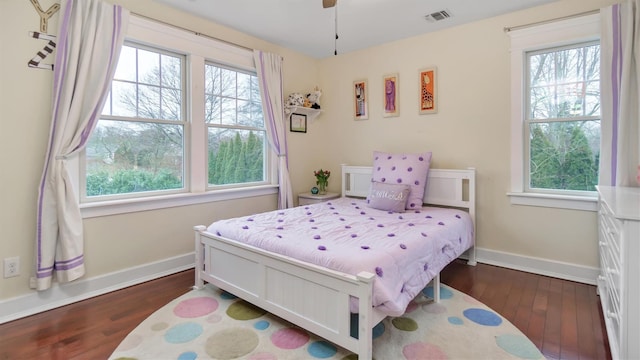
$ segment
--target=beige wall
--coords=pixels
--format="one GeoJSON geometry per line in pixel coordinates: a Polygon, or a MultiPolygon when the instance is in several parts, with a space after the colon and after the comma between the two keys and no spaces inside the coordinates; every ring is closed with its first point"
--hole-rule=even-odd
{"type": "MultiPolygon", "coordinates": [[[[595,9],[615,2],[608,0],[565,0],[541,7],[318,61],[260,40],[179,12],[149,0],[113,0],[135,12],[246,46],[279,53],[285,58],[285,95],[294,91],[306,91],[318,84],[322,89],[322,115],[309,125],[308,133],[288,133],[290,168],[295,193],[308,190],[314,183],[313,170],[322,167],[333,171],[329,190],[339,190],[339,163],[370,164],[372,150],[395,151],[433,151],[433,167],[476,167],[478,174],[478,245],[483,248],[587,266],[597,266],[595,213],[514,206],[508,201],[510,132],[509,105],[509,41],[502,28],[595,9]],[[417,70],[427,66],[438,66],[439,113],[432,115],[417,115],[417,70]],[[381,76],[391,72],[399,73],[400,117],[381,118],[381,76]],[[352,119],[351,87],[355,79],[368,79],[370,120],[356,121],[352,119]]],[[[0,5],[0,157],[0,259],[20,255],[22,276],[0,280],[0,300],[30,293],[28,281],[32,266],[37,191],[49,132],[52,71],[27,68],[26,63],[43,46],[43,42],[28,38],[28,32],[38,29],[39,19],[30,2],[22,0],[1,0],[0,5]]],[[[86,279],[192,252],[192,226],[227,217],[275,208],[275,196],[263,197],[89,219],[85,221],[86,279]]],[[[57,33],[55,18],[50,25],[49,33],[57,33]]],[[[54,0],[39,0],[45,10],[54,0]]]]}
{"type": "MultiPolygon", "coordinates": [[[[511,205],[507,194],[510,183],[510,66],[509,37],[502,28],[598,9],[616,2],[608,0],[565,0],[528,10],[510,14],[327,59],[320,63],[321,85],[324,91],[323,100],[330,105],[311,129],[314,138],[326,141],[308,145],[316,152],[317,163],[337,171],[339,163],[370,164],[372,150],[393,151],[433,151],[433,167],[475,167],[477,171],[477,214],[478,244],[481,248],[585,266],[598,267],[596,213],[590,212],[511,205]],[[418,115],[418,69],[435,65],[438,70],[439,110],[437,114],[418,115]],[[386,73],[399,73],[400,117],[382,118],[382,76],[386,73]],[[352,81],[366,78],[369,83],[369,120],[354,121],[352,115],[352,81]],[[329,138],[332,146],[325,146],[329,138]]],[[[336,181],[330,183],[331,190],[340,189],[336,181]]]]}
{"type": "MultiPolygon", "coordinates": [[[[37,194],[48,138],[51,114],[52,71],[28,68],[27,63],[45,43],[28,37],[28,31],[39,31],[39,18],[30,2],[22,0],[0,0],[0,7],[0,147],[1,170],[0,203],[0,258],[19,256],[21,261],[20,277],[5,279],[0,276],[0,300],[31,293],[28,284],[33,265],[37,194]]],[[[274,209],[278,203],[275,195],[256,198],[164,209],[85,220],[85,242],[86,278],[96,277],[117,271],[193,252],[193,225],[209,224],[212,220],[274,209]]],[[[114,0],[134,12],[252,48],[257,48],[281,54],[286,62],[285,89],[287,93],[317,86],[317,61],[308,57],[171,9],[149,0],[114,0]]],[[[57,34],[57,13],[50,22],[48,34],[57,34]]],[[[39,0],[45,10],[58,0],[39,0]]],[[[51,56],[44,63],[52,63],[55,57],[51,56]]],[[[293,139],[294,146],[302,146],[293,139]]]]}

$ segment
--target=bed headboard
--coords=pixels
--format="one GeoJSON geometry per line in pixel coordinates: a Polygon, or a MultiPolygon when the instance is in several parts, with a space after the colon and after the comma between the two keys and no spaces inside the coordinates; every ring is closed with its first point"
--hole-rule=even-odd
{"type": "MultiPolygon", "coordinates": [[[[453,207],[466,209],[470,214],[475,224],[475,168],[461,169],[432,169],[429,170],[423,203],[429,205],[453,207]]],[[[342,166],[342,196],[367,198],[371,182],[372,166],[351,166],[344,164],[342,166]]]]}

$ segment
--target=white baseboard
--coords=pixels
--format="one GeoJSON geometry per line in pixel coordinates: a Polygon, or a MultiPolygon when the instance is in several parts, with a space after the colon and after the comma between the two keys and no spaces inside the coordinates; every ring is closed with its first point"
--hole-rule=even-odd
{"type": "MultiPolygon", "coordinates": [[[[54,283],[51,289],[41,292],[34,292],[30,294],[0,301],[0,324],[39,313],[144,282],[189,269],[194,267],[194,252],[184,255],[155,262],[92,278],[85,279],[65,284],[54,283]]],[[[598,268],[584,266],[486,249],[477,248],[477,262],[578,282],[595,285],[599,272],[598,268]]]]}
{"type": "Polygon", "coordinates": [[[545,259],[525,256],[481,248],[477,248],[477,262],[538,274],[592,285],[596,285],[596,280],[601,269],[595,267],[591,267],[545,259]]]}
{"type": "Polygon", "coordinates": [[[195,253],[189,253],[175,257],[126,269],[101,276],[79,280],[65,284],[53,283],[51,288],[45,291],[32,293],[0,301],[0,324],[15,320],[83,300],[175,273],[195,267],[195,253]]]}

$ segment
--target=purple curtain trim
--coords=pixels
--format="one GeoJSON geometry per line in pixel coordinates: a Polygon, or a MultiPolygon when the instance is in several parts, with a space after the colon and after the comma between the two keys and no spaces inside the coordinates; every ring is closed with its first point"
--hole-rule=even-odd
{"type": "Polygon", "coordinates": [[[611,159],[611,185],[615,185],[617,182],[616,175],[617,163],[618,129],[620,102],[619,94],[620,86],[620,73],[622,66],[622,48],[620,22],[620,5],[615,3],[612,7],[613,40],[612,41],[613,45],[612,56],[613,54],[611,75],[612,83],[612,103],[613,107],[612,112],[612,126],[611,159]]]}
{"type": "Polygon", "coordinates": [[[52,158],[52,150],[57,120],[57,110],[59,105],[60,99],[59,95],[61,86],[61,79],[63,79],[66,68],[67,50],[67,37],[70,19],[74,4],[74,0],[69,0],[63,16],[58,39],[56,58],[54,66],[54,84],[53,88],[55,101],[52,120],[49,147],[46,155],[46,159],[41,180],[38,202],[37,227],[37,251],[36,268],[41,270],[41,262],[42,218],[43,197],[45,189],[45,184],[48,178],[48,171],[50,162],[52,158]]]}
{"type": "Polygon", "coordinates": [[[56,261],[54,266],[46,267],[48,268],[43,268],[38,270],[36,276],[38,278],[43,278],[52,277],[54,269],[57,270],[68,270],[76,268],[84,264],[84,258],[82,255],[71,260],[59,262],[60,261],[56,261]]]}
{"type": "MultiPolygon", "coordinates": [[[[262,88],[265,92],[262,98],[268,99],[270,98],[266,81],[264,74],[265,74],[265,62],[263,58],[264,54],[261,50],[259,54],[261,72],[263,76],[260,80],[263,84],[262,88]]],[[[270,133],[272,142],[278,156],[281,152],[279,138],[275,130],[275,126],[270,126],[271,131],[270,133]]],[[[271,124],[275,124],[273,113],[273,109],[270,101],[265,101],[267,109],[267,114],[264,114],[267,119],[271,124]]]]}
{"type": "Polygon", "coordinates": [[[74,261],[76,262],[63,264],[58,262],[55,263],[55,269],[58,270],[69,270],[83,265],[84,263],[84,259],[83,257],[81,258],[74,261]]]}
{"type": "MultiPolygon", "coordinates": [[[[113,26],[109,63],[109,67],[110,69],[114,61],[115,47],[118,36],[120,34],[122,25],[122,7],[113,4],[114,9],[113,26]]],[[[90,136],[101,113],[102,106],[97,106],[92,113],[89,122],[82,132],[80,142],[73,152],[84,147],[90,136]]],[[[104,86],[101,93],[103,97],[106,94],[110,84],[111,76],[112,72],[108,72],[106,81],[104,82],[104,86]]],[[[100,101],[97,105],[104,104],[104,101],[100,101]]]]}

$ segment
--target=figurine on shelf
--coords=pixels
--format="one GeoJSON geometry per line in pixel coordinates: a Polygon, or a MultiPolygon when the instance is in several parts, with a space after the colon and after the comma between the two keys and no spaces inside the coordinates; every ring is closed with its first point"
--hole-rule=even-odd
{"type": "Polygon", "coordinates": [[[310,104],[310,107],[316,109],[320,109],[320,98],[322,94],[322,91],[316,86],[312,92],[307,94],[306,97],[310,104]]]}

